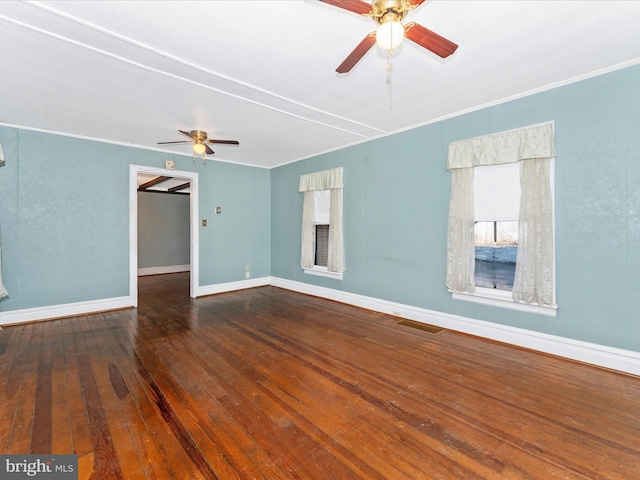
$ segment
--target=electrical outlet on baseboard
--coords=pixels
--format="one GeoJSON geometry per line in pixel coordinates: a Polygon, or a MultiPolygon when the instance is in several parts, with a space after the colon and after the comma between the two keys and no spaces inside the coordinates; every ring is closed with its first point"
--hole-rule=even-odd
{"type": "Polygon", "coordinates": [[[246,263],[245,272],[246,279],[249,279],[250,277],[250,265],[246,263]]]}

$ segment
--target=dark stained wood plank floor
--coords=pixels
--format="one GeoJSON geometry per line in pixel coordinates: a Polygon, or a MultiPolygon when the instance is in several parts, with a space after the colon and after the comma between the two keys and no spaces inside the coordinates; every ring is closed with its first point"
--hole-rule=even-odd
{"type": "Polygon", "coordinates": [[[188,296],[188,273],[139,278],[140,306],[134,309],[6,327],[0,335],[0,453],[77,453],[81,478],[104,479],[413,479],[640,479],[640,378],[633,377],[449,331],[436,335],[396,324],[399,319],[269,286],[192,300],[188,296]]]}

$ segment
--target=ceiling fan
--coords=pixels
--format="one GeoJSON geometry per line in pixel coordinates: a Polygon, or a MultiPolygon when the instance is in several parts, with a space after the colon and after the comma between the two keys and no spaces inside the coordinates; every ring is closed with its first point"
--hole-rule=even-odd
{"type": "Polygon", "coordinates": [[[336,69],[337,73],[345,73],[350,71],[375,43],[383,49],[392,50],[401,44],[404,37],[409,39],[444,59],[456,51],[458,45],[430,30],[414,22],[403,25],[401,22],[407,13],[422,4],[425,0],[374,0],[370,3],[360,0],[319,0],[325,3],[365,16],[371,16],[379,26],[376,31],[369,33],[336,69]]]}
{"type": "Polygon", "coordinates": [[[207,132],[198,130],[193,130],[189,132],[180,130],[178,132],[190,138],[190,140],[173,141],[165,142],[158,142],[159,145],[172,144],[192,143],[193,152],[198,155],[202,155],[206,154],[210,155],[215,153],[209,146],[208,144],[239,145],[238,140],[225,140],[207,139],[207,132]]]}

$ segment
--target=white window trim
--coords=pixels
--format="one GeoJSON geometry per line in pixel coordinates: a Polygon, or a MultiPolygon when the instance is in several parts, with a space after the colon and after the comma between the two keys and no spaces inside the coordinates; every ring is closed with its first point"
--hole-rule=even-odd
{"type": "Polygon", "coordinates": [[[307,274],[341,280],[343,279],[343,272],[335,272],[329,271],[327,267],[317,266],[317,265],[311,268],[304,268],[304,273],[307,274]]]}
{"type": "Polygon", "coordinates": [[[556,317],[558,305],[542,306],[520,303],[513,300],[511,291],[479,287],[475,286],[476,293],[460,293],[451,291],[453,300],[459,300],[497,307],[538,314],[552,317],[556,317]]]}

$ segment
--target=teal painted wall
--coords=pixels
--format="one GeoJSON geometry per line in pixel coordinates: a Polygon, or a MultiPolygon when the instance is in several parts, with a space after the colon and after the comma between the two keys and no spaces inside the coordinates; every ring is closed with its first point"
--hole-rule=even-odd
{"type": "Polygon", "coordinates": [[[168,194],[148,192],[138,192],[138,268],[190,265],[190,196],[181,194],[168,194]]]}
{"type": "Polygon", "coordinates": [[[3,279],[10,296],[0,301],[0,311],[7,311],[126,296],[129,292],[129,164],[163,168],[165,159],[174,160],[178,170],[199,172],[200,214],[211,219],[214,201],[230,208],[223,214],[224,224],[213,227],[200,227],[200,286],[244,279],[244,264],[251,263],[253,277],[270,275],[269,170],[210,161],[203,164],[188,157],[14,128],[0,127],[0,139],[7,164],[0,168],[0,226],[1,230],[3,279]],[[252,238],[238,239],[238,235],[248,235],[252,238]]]}
{"type": "Polygon", "coordinates": [[[218,162],[209,162],[200,169],[200,217],[207,220],[207,227],[200,226],[200,271],[201,285],[208,285],[236,281],[245,279],[245,265],[250,264],[251,278],[269,277],[271,268],[270,255],[270,170],[218,162]],[[221,214],[216,214],[214,209],[221,206],[221,214]]]}
{"type": "Polygon", "coordinates": [[[128,295],[129,241],[129,164],[163,167],[165,159],[175,160],[177,169],[200,173],[200,218],[208,220],[208,227],[200,227],[200,286],[244,280],[245,265],[250,264],[252,278],[272,275],[411,305],[590,342],[640,351],[640,296],[635,293],[640,280],[640,139],[635,130],[640,121],[640,67],[635,66],[370,142],[270,170],[212,161],[195,162],[189,157],[0,126],[0,138],[7,164],[0,168],[0,238],[2,242],[3,280],[11,295],[0,301],[0,312],[128,295]],[[452,300],[444,285],[447,223],[450,178],[445,169],[447,146],[452,141],[552,120],[556,123],[556,212],[558,317],[552,318],[452,300]],[[299,267],[302,196],[296,191],[300,174],[344,166],[345,242],[347,270],[343,281],[305,275],[299,267]],[[215,206],[221,206],[222,214],[215,215],[215,206]]]}
{"type": "Polygon", "coordinates": [[[636,132],[640,121],[640,66],[634,66],[422,127],[273,169],[271,173],[271,242],[272,276],[298,281],[448,313],[604,345],[640,351],[640,238],[640,135],[636,132]],[[555,172],[556,198],[557,296],[559,308],[556,318],[453,300],[445,287],[447,223],[451,176],[445,169],[448,143],[458,140],[544,122],[554,120],[557,155],[555,172]],[[299,266],[302,196],[297,190],[300,175],[340,166],[344,167],[344,225],[346,268],[343,281],[305,275],[299,266]]]}

